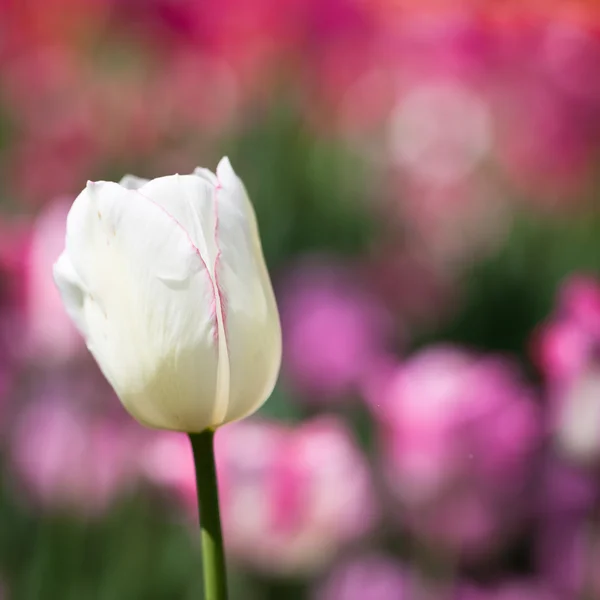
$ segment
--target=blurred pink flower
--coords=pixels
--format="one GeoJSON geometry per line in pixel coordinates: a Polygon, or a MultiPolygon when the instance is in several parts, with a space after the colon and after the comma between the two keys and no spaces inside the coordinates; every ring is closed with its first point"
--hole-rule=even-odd
{"type": "Polygon", "coordinates": [[[403,168],[407,176],[417,181],[436,187],[454,184],[472,173],[490,150],[492,130],[492,124],[490,110],[482,96],[462,82],[445,77],[417,83],[402,95],[390,118],[389,135],[391,160],[403,168]]]}
{"type": "MultiPolygon", "coordinates": [[[[321,418],[306,423],[295,429],[279,424],[262,421],[244,421],[219,430],[216,440],[217,463],[224,534],[228,551],[240,561],[262,571],[289,575],[320,570],[335,557],[339,549],[368,532],[375,518],[374,498],[366,461],[341,422],[330,418],[321,418]]],[[[159,434],[145,451],[145,471],[152,482],[175,490],[192,513],[196,514],[195,482],[191,449],[185,436],[174,434],[159,434]]]]}
{"type": "Polygon", "coordinates": [[[567,197],[576,198],[574,191],[578,191],[586,180],[591,158],[592,148],[584,126],[574,119],[574,107],[560,94],[541,83],[529,81],[518,81],[509,88],[505,97],[498,101],[504,105],[511,107],[499,120],[498,127],[500,138],[498,146],[498,159],[511,179],[531,197],[567,197]]]}
{"type": "Polygon", "coordinates": [[[591,110],[580,94],[574,93],[582,74],[589,76],[586,85],[591,92],[596,87],[594,74],[599,68],[593,65],[593,44],[587,45],[590,55],[575,51],[577,26],[557,19],[541,21],[517,34],[509,30],[498,36],[498,43],[503,52],[502,69],[494,74],[492,99],[496,116],[496,157],[512,182],[525,191],[530,200],[542,200],[546,206],[571,204],[589,178],[591,162],[600,134],[597,124],[597,110],[591,110]]]}
{"type": "Polygon", "coordinates": [[[303,424],[297,430],[245,422],[224,430],[219,441],[219,463],[223,486],[223,509],[225,517],[225,535],[231,551],[261,569],[288,573],[320,570],[334,557],[339,549],[369,531],[375,516],[373,492],[367,463],[342,422],[324,417],[303,424]]]}
{"type": "Polygon", "coordinates": [[[28,251],[30,236],[30,224],[24,220],[8,219],[0,218],[0,309],[2,317],[0,322],[14,320],[20,312],[26,296],[25,285],[23,274],[26,269],[28,251]]]}
{"type": "Polygon", "coordinates": [[[148,43],[167,66],[164,89],[157,84],[158,98],[190,115],[194,112],[194,98],[200,102],[196,110],[196,119],[202,119],[203,127],[214,128],[219,126],[223,117],[232,116],[232,91],[241,92],[242,97],[269,99],[274,77],[284,60],[292,58],[289,51],[299,46],[298,37],[305,22],[305,3],[301,0],[286,0],[284,11],[276,0],[254,0],[250,5],[244,0],[225,0],[200,3],[190,0],[129,0],[125,2],[113,2],[113,20],[135,34],[142,41],[141,48],[146,54],[148,43]],[[193,55],[195,59],[186,65],[185,71],[179,71],[179,59],[181,54],[193,55]],[[217,73],[214,69],[222,69],[226,64],[228,73],[217,73]],[[169,83],[175,83],[177,87],[170,89],[169,83]],[[174,71],[174,79],[170,76],[169,70],[174,71]],[[232,90],[230,83],[236,84],[232,90]]]}
{"type": "Polygon", "coordinates": [[[138,431],[111,420],[88,414],[60,394],[53,392],[37,399],[17,414],[10,442],[10,455],[18,486],[28,493],[34,502],[49,510],[62,511],[73,511],[85,518],[103,514],[119,496],[132,486],[136,478],[136,465],[135,461],[138,431]]]}
{"type": "MultiPolygon", "coordinates": [[[[205,136],[209,133],[224,135],[235,122],[236,117],[240,111],[239,83],[233,70],[229,65],[220,59],[192,52],[188,49],[172,56],[167,69],[156,77],[149,93],[158,100],[154,109],[156,114],[149,116],[146,121],[162,123],[163,135],[172,135],[174,130],[183,135],[192,127],[202,131],[205,136]]],[[[144,121],[142,130],[148,126],[144,121]]]]}
{"type": "Polygon", "coordinates": [[[581,373],[591,358],[595,356],[596,345],[600,339],[600,283],[594,278],[582,275],[574,275],[567,279],[560,288],[555,309],[549,320],[540,330],[534,341],[534,358],[550,383],[558,385],[562,385],[581,373]]]}
{"type": "Polygon", "coordinates": [[[73,50],[78,49],[78,42],[88,41],[105,22],[106,14],[110,4],[107,0],[33,0],[25,5],[19,2],[5,2],[1,4],[3,20],[7,21],[10,26],[9,31],[13,35],[7,39],[14,42],[15,38],[27,45],[45,45],[49,47],[71,46],[73,50]]]}
{"type": "Polygon", "coordinates": [[[71,204],[70,199],[57,199],[43,209],[33,224],[25,269],[26,295],[24,303],[24,350],[27,354],[45,362],[63,361],[79,353],[84,346],[82,337],[67,316],[62,302],[53,280],[52,269],[54,263],[63,249],[66,230],[66,216],[71,204]]]}
{"type": "Polygon", "coordinates": [[[284,372],[295,387],[305,395],[307,401],[318,401],[324,399],[338,399],[353,391],[384,348],[390,336],[392,324],[387,314],[377,301],[357,280],[358,276],[338,265],[316,263],[306,264],[297,269],[284,284],[281,291],[280,301],[284,346],[283,360],[284,372]]]}
{"type": "Polygon", "coordinates": [[[20,201],[42,204],[61,194],[76,192],[80,188],[81,181],[94,172],[102,158],[101,143],[109,129],[106,116],[98,114],[97,106],[102,104],[104,94],[99,94],[96,79],[90,71],[71,59],[67,53],[41,48],[28,52],[11,62],[7,68],[7,102],[11,111],[10,116],[19,129],[19,134],[12,143],[12,150],[4,161],[3,172],[13,194],[20,201]],[[31,165],[36,165],[36,177],[31,177],[31,165]]]}
{"type": "Polygon", "coordinates": [[[393,558],[375,554],[371,554],[350,559],[336,566],[327,577],[315,590],[311,598],[318,600],[412,600],[410,580],[406,567],[393,558]]]}
{"type": "Polygon", "coordinates": [[[190,46],[206,41],[209,20],[202,8],[206,10],[207,6],[201,7],[192,0],[129,0],[113,2],[112,16],[115,21],[124,23],[129,27],[135,28],[138,32],[152,37],[153,41],[161,45],[161,49],[164,53],[170,46],[180,43],[190,46]]]}
{"type": "Polygon", "coordinates": [[[25,287],[22,275],[25,269],[26,254],[29,233],[28,228],[24,223],[14,220],[5,220],[0,217],[0,419],[3,415],[3,410],[6,406],[6,393],[18,368],[17,360],[18,356],[17,346],[22,337],[24,319],[22,310],[25,297],[25,287]]]}
{"type": "Polygon", "coordinates": [[[547,381],[549,398],[551,406],[550,423],[560,449],[572,459],[586,463],[600,460],[600,284],[597,280],[582,276],[573,276],[562,285],[554,313],[540,329],[534,339],[533,349],[534,357],[547,381]]]}
{"type": "Polygon", "coordinates": [[[556,20],[547,24],[543,37],[539,57],[539,61],[551,80],[569,94],[584,101],[586,105],[591,103],[597,110],[600,97],[600,32],[597,28],[585,27],[578,23],[556,20]]]}
{"type": "Polygon", "coordinates": [[[398,367],[390,376],[386,386],[380,386],[378,397],[370,400],[380,423],[382,459],[388,484],[400,506],[398,514],[417,534],[470,556],[495,548],[510,531],[527,507],[526,485],[529,480],[540,433],[539,414],[530,390],[523,385],[511,364],[499,358],[479,356],[456,347],[439,346],[423,350],[398,367]]]}
{"type": "Polygon", "coordinates": [[[190,512],[197,516],[197,497],[194,461],[189,439],[186,434],[176,432],[158,431],[149,436],[139,454],[141,471],[148,480],[162,488],[175,492],[179,499],[190,512]]]}

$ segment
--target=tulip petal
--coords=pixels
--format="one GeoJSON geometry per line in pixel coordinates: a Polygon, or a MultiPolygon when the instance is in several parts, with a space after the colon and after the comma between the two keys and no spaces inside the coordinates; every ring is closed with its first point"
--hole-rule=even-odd
{"type": "Polygon", "coordinates": [[[193,175],[202,179],[206,181],[210,184],[215,188],[219,186],[219,182],[216,174],[209,170],[209,169],[198,167],[194,170],[193,175]]]}
{"type": "Polygon", "coordinates": [[[123,177],[119,183],[124,188],[132,190],[137,190],[148,183],[150,181],[147,179],[138,177],[134,175],[128,174],[123,177]]]}
{"type": "Polygon", "coordinates": [[[215,218],[215,201],[214,197],[215,187],[209,180],[193,175],[174,175],[155,179],[138,188],[140,193],[161,206],[185,229],[199,250],[212,275],[213,265],[217,251],[214,240],[215,218]]]}
{"type": "Polygon", "coordinates": [[[60,294],[67,313],[79,331],[85,336],[86,334],[86,327],[83,312],[84,301],[86,294],[83,284],[77,274],[66,252],[64,251],[53,266],[53,274],[55,282],[60,294]]]}
{"type": "Polygon", "coordinates": [[[278,374],[281,354],[281,332],[278,313],[272,288],[263,256],[255,214],[243,185],[226,158],[219,163],[217,171],[219,186],[217,193],[217,239],[218,253],[216,269],[216,281],[220,290],[230,369],[230,384],[229,405],[222,408],[224,421],[237,420],[252,413],[267,399],[273,388],[278,374]]]}
{"type": "MultiPolygon", "coordinates": [[[[129,412],[138,420],[150,426],[186,431],[201,431],[212,424],[212,403],[199,400],[215,397],[218,361],[214,286],[205,263],[192,239],[168,210],[139,193],[112,183],[101,182],[89,185],[76,199],[67,221],[66,251],[84,292],[79,312],[88,347],[129,412]]],[[[60,266],[56,283],[64,291],[64,269],[60,266]]]]}

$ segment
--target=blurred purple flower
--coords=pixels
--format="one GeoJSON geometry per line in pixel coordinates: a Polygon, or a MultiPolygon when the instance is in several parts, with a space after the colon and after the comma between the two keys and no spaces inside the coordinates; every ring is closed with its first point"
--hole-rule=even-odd
{"type": "Polygon", "coordinates": [[[136,478],[136,464],[134,460],[139,432],[132,426],[123,427],[119,422],[88,414],[60,394],[52,392],[37,399],[17,414],[10,443],[10,454],[17,485],[28,493],[34,502],[49,510],[64,511],[72,510],[81,516],[90,517],[103,514],[121,494],[133,484],[136,478]]]}
{"type": "Polygon", "coordinates": [[[546,457],[546,462],[542,471],[542,475],[537,494],[538,498],[538,505],[537,516],[546,521],[554,522],[568,520],[578,520],[590,513],[599,498],[600,486],[594,474],[550,455],[546,457]]]}
{"type": "Polygon", "coordinates": [[[314,262],[305,264],[292,273],[283,286],[280,300],[284,345],[284,372],[295,387],[305,395],[308,402],[323,398],[336,399],[354,390],[384,348],[386,341],[389,337],[391,324],[387,314],[374,297],[362,287],[353,273],[338,265],[314,262]]]}
{"type": "Polygon", "coordinates": [[[572,459],[586,463],[600,460],[600,284],[597,280],[582,276],[573,276],[565,282],[559,294],[557,306],[553,314],[534,339],[534,357],[547,381],[549,398],[551,405],[550,423],[560,449],[572,459]]]}
{"type": "Polygon", "coordinates": [[[543,584],[533,581],[509,581],[493,587],[486,588],[473,585],[465,585],[458,594],[456,600],[559,600],[559,598],[549,591],[543,584]]]}
{"type": "Polygon", "coordinates": [[[555,590],[566,598],[600,598],[600,573],[597,568],[600,561],[600,537],[598,533],[598,523],[583,519],[563,519],[565,520],[548,521],[541,527],[537,540],[537,554],[540,571],[555,590]],[[584,596],[583,591],[587,591],[588,595],[584,596]]]}
{"type": "Polygon", "coordinates": [[[325,581],[318,586],[311,597],[318,600],[412,600],[411,587],[406,568],[396,560],[382,555],[373,554],[353,558],[342,563],[334,568],[325,581]]]}
{"type": "MultiPolygon", "coordinates": [[[[375,518],[374,500],[367,464],[344,425],[333,418],[320,418],[306,423],[295,429],[279,424],[260,421],[244,421],[219,430],[216,440],[217,463],[224,534],[228,551],[240,561],[260,570],[282,574],[302,573],[320,570],[335,556],[340,548],[368,532],[375,518]]],[[[196,514],[195,482],[192,457],[187,438],[177,434],[159,434],[145,451],[145,471],[152,482],[175,490],[192,513],[196,514]]]]}
{"type": "Polygon", "coordinates": [[[536,553],[539,569],[553,589],[568,597],[577,597],[587,587],[593,586],[594,592],[600,595],[600,576],[593,576],[592,571],[600,558],[600,545],[598,538],[598,523],[593,520],[599,498],[600,489],[596,475],[562,461],[555,457],[551,457],[547,460],[538,494],[538,533],[536,537],[536,553]]]}
{"type": "Polygon", "coordinates": [[[399,515],[416,534],[470,556],[493,549],[511,530],[517,520],[526,510],[526,485],[530,479],[534,456],[540,440],[539,414],[529,389],[522,384],[511,364],[499,358],[479,356],[456,347],[442,346],[426,349],[398,367],[385,386],[381,386],[377,415],[380,422],[382,458],[389,487],[400,505],[399,515]]]}

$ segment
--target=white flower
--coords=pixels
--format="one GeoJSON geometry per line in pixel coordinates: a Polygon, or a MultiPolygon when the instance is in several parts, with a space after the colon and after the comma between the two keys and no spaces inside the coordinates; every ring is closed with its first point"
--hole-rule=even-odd
{"type": "Polygon", "coordinates": [[[255,214],[244,187],[225,157],[218,166],[216,174],[200,168],[191,175],[162,177],[149,181],[126,175],[121,184],[91,181],[76,199],[67,218],[66,248],[54,266],[54,277],[68,313],[85,338],[88,347],[127,410],[141,423],[157,428],[196,432],[242,418],[256,411],[269,396],[277,378],[281,357],[281,330],[276,303],[264,261],[255,214]]]}

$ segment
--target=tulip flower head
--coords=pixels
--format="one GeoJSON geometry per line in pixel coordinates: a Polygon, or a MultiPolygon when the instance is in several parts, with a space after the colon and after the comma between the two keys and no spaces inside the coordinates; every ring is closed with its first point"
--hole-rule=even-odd
{"type": "Polygon", "coordinates": [[[277,307],[262,252],[256,218],[245,188],[226,158],[219,163],[216,174],[204,169],[196,169],[192,175],[173,175],[148,181],[128,175],[119,183],[90,181],[74,202],[67,219],[66,248],[54,266],[54,277],[67,311],[86,340],[86,344],[127,410],[141,423],[151,427],[197,433],[245,417],[259,408],[270,394],[277,378],[281,357],[281,332],[277,307]]]}

